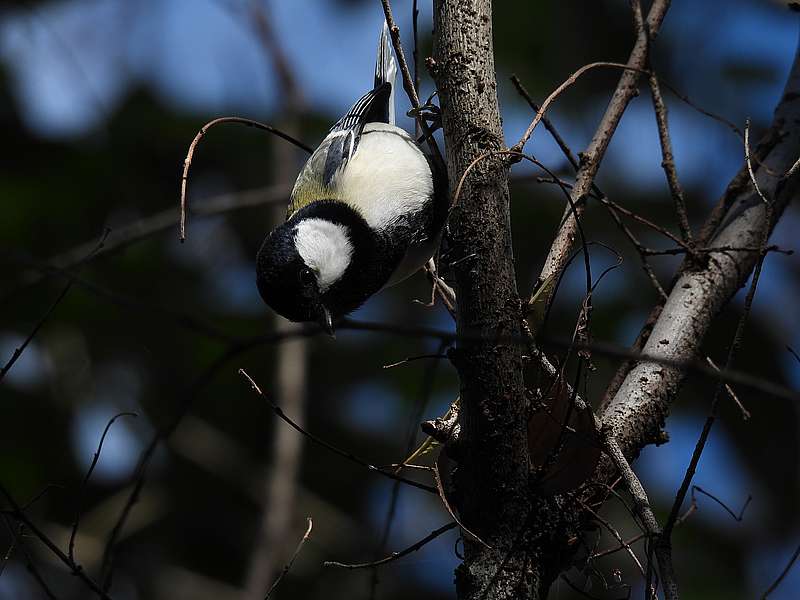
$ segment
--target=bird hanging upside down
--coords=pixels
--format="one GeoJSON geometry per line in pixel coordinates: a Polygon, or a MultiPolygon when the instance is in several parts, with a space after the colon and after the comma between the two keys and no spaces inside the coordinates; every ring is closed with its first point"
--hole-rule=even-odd
{"type": "Polygon", "coordinates": [[[395,81],[397,66],[390,43],[388,27],[384,24],[378,48],[373,89],[356,102],[332,128],[301,170],[291,194],[286,220],[266,237],[257,255],[257,286],[264,301],[278,313],[293,321],[317,321],[331,335],[336,320],[359,307],[371,296],[383,288],[402,281],[421,268],[437,249],[447,213],[446,176],[422,150],[409,134],[395,125],[395,81]]]}

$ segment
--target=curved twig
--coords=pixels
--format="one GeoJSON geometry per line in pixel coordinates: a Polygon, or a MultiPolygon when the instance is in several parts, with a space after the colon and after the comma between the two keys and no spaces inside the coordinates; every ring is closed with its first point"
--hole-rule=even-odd
{"type": "Polygon", "coordinates": [[[287,141],[311,154],[314,150],[302,142],[272,126],[247,118],[235,116],[216,118],[202,126],[189,146],[184,163],[181,180],[180,203],[180,229],[179,238],[181,242],[185,242],[186,204],[186,191],[189,171],[195,150],[200,141],[212,127],[225,123],[237,123],[256,128],[273,134],[287,141]]]}

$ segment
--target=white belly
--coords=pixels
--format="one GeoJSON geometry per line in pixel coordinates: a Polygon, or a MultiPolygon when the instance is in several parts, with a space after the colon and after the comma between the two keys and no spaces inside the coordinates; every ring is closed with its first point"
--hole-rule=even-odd
{"type": "Polygon", "coordinates": [[[413,214],[423,209],[433,194],[433,179],[427,160],[412,138],[403,130],[395,126],[381,123],[369,123],[364,129],[355,153],[336,182],[340,196],[357,209],[373,229],[381,230],[403,215],[413,214]]]}

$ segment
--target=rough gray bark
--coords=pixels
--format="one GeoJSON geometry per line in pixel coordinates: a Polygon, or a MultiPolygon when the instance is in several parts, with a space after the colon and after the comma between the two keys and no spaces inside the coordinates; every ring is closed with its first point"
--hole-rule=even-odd
{"type": "MultiPolygon", "coordinates": [[[[505,150],[497,102],[492,43],[491,0],[434,0],[434,60],[429,65],[437,84],[442,111],[450,182],[453,190],[469,168],[450,219],[450,239],[458,299],[457,328],[462,340],[451,356],[460,376],[462,409],[460,417],[459,458],[454,499],[464,523],[490,545],[486,547],[465,535],[465,559],[455,573],[458,599],[497,598],[544,598],[558,573],[570,566],[571,553],[567,539],[580,527],[581,510],[566,498],[543,500],[530,490],[526,424],[525,387],[520,349],[503,341],[520,337],[521,309],[514,276],[510,226],[507,162],[492,151],[505,150]]],[[[714,254],[706,263],[685,271],[678,280],[642,351],[672,360],[693,360],[714,317],[748,278],[758,256],[754,253],[714,254]]],[[[684,375],[681,369],[643,362],[633,368],[602,412],[607,438],[630,459],[645,445],[656,441],[684,375]]],[[[756,170],[760,186],[774,202],[774,221],[800,188],[799,177],[782,178],[800,156],[800,68],[797,59],[756,170]]],[[[710,245],[759,247],[765,222],[765,206],[740,176],[730,186],[729,201],[711,219],[724,218],[710,245]]],[[[625,72],[618,90],[619,116],[635,93],[640,73],[625,72]]],[[[651,34],[657,31],[670,2],[655,0],[647,19],[651,34]]],[[[630,63],[644,67],[647,55],[646,34],[640,30],[630,63]]],[[[574,219],[567,219],[551,254],[562,252],[557,243],[569,249],[574,235],[574,219]]],[[[585,185],[590,185],[606,146],[597,146],[599,154],[583,165],[585,185]]],[[[612,467],[605,460],[596,478],[604,482],[612,467]]],[[[558,270],[558,261],[550,256],[544,268],[558,270]]],[[[610,140],[614,127],[605,132],[610,140]]]]}
{"type": "MultiPolygon", "coordinates": [[[[783,94],[776,110],[772,125],[764,138],[758,163],[754,166],[754,177],[764,197],[759,194],[744,168],[731,183],[723,199],[710,217],[701,237],[711,246],[731,246],[761,248],[767,232],[771,232],[787,205],[800,192],[800,177],[790,172],[800,156],[800,45],[783,94]],[[772,204],[765,207],[764,198],[772,204]]],[[[678,277],[642,349],[643,353],[679,363],[696,359],[706,334],[717,314],[747,281],[759,258],[755,251],[712,254],[703,265],[689,261],[678,277]]],[[[685,370],[661,363],[643,361],[632,367],[611,400],[601,408],[605,434],[617,443],[628,459],[635,458],[645,445],[658,441],[672,402],[676,397],[685,375],[685,370]]],[[[666,530],[655,538],[655,551],[662,569],[667,568],[670,572],[662,575],[665,598],[679,598],[677,578],[672,570],[670,533],[666,530]]],[[[612,472],[609,462],[605,461],[599,468],[598,479],[607,480],[612,472]]]]}
{"type": "MultiPolygon", "coordinates": [[[[459,598],[479,598],[490,588],[489,598],[530,597],[538,583],[538,573],[528,565],[526,545],[519,540],[530,511],[527,495],[528,457],[524,412],[525,400],[521,352],[513,343],[492,341],[498,338],[517,338],[520,334],[520,301],[516,289],[511,238],[508,181],[508,169],[503,156],[492,155],[483,159],[470,171],[449,221],[458,301],[457,333],[471,339],[480,334],[481,342],[460,343],[452,357],[461,377],[461,436],[466,449],[458,474],[459,507],[464,524],[488,542],[490,549],[465,537],[465,560],[456,573],[456,585],[459,598]]],[[[505,149],[496,92],[490,0],[437,0],[434,4],[434,73],[441,102],[451,190],[474,160],[490,151],[505,149]]]]}
{"type": "MultiPolygon", "coordinates": [[[[759,187],[773,204],[773,223],[765,224],[766,209],[750,182],[736,188],[728,202],[727,216],[711,241],[710,246],[759,247],[764,226],[773,228],[786,206],[799,193],[800,179],[796,176],[783,178],[800,155],[800,53],[795,59],[782,99],[777,108],[771,129],[764,138],[775,141],[760,162],[753,165],[759,187]]],[[[694,359],[715,316],[747,280],[757,260],[757,253],[716,253],[703,267],[686,270],[676,282],[643,350],[647,354],[675,361],[685,361],[694,359]]],[[[628,458],[636,456],[643,446],[657,439],[685,373],[680,369],[650,362],[641,362],[630,371],[603,414],[604,425],[613,433],[628,458]]]]}

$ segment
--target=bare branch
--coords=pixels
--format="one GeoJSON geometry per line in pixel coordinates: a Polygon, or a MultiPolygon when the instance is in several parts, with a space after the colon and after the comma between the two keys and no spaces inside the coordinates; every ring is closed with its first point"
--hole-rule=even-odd
{"type": "MultiPolygon", "coordinates": [[[[732,369],[717,370],[694,358],[676,358],[653,352],[639,352],[617,344],[594,340],[590,342],[577,343],[569,339],[542,336],[538,339],[543,343],[566,349],[571,348],[578,351],[586,351],[602,356],[642,362],[649,362],[683,371],[705,375],[716,381],[721,379],[730,383],[742,385],[769,395],[794,401],[800,398],[800,392],[786,387],[769,380],[732,369]]],[[[406,337],[430,337],[442,340],[457,341],[464,343],[480,341],[482,337],[476,334],[457,334],[449,331],[421,326],[405,326],[392,323],[368,322],[343,319],[336,328],[363,331],[390,333],[406,337]]],[[[495,336],[494,341],[515,344],[530,351],[530,338],[522,335],[515,336],[495,336]]],[[[544,368],[546,358],[541,352],[537,352],[536,356],[544,368]]],[[[317,333],[319,329],[308,330],[317,333]]]]}
{"type": "Polygon", "coordinates": [[[590,513],[593,517],[596,520],[604,526],[620,544],[620,548],[624,548],[636,565],[642,575],[645,576],[645,571],[640,561],[630,546],[622,537],[619,532],[615,529],[611,523],[602,517],[588,505],[583,505],[583,509],[590,513]]]}
{"type": "MultiPolygon", "coordinates": [[[[739,399],[737,395],[729,384],[725,383],[725,389],[729,396],[740,410],[743,420],[748,420],[751,418],[751,414],[744,406],[739,399]]],[[[706,360],[709,365],[716,370],[721,371],[721,370],[709,356],[706,356],[706,360]]]]}
{"type": "MultiPolygon", "coordinates": [[[[643,486],[631,468],[620,447],[616,440],[608,430],[604,430],[603,434],[605,450],[625,483],[634,501],[634,509],[644,525],[655,551],[658,562],[666,600],[678,600],[678,593],[676,579],[669,546],[669,536],[664,536],[650,505],[649,500],[643,486]]],[[[648,577],[648,590],[650,587],[650,582],[648,577]]]]}
{"type": "MultiPolygon", "coordinates": [[[[726,370],[731,367],[741,346],[745,327],[749,317],[766,253],[766,248],[771,230],[773,207],[759,188],[752,166],[750,158],[749,135],[749,119],[745,125],[744,145],[745,159],[753,186],[764,205],[764,221],[761,225],[761,231],[760,246],[762,250],[758,257],[753,274],[752,280],[745,299],[744,308],[738,322],[732,343],[729,349],[725,366],[726,370]]],[[[668,540],[682,504],[690,485],[711,430],[716,418],[722,390],[724,386],[723,380],[719,380],[716,387],[709,414],[705,422],[680,487],[677,493],[669,516],[664,527],[664,537],[668,540]]]]}
{"type": "Polygon", "coordinates": [[[429,359],[439,360],[448,358],[445,354],[425,354],[423,355],[411,356],[396,362],[384,365],[382,367],[383,370],[394,368],[398,366],[407,364],[415,361],[429,359]]]}
{"type": "Polygon", "coordinates": [[[399,29],[394,20],[391,7],[389,0],[381,0],[382,5],[387,25],[390,33],[400,69],[404,88],[409,98],[414,109],[419,109],[420,105],[418,94],[407,63],[402,47],[399,29]]]}
{"type": "Polygon", "coordinates": [[[444,159],[422,112],[417,90],[406,60],[401,41],[399,28],[394,21],[390,0],[381,0],[386,22],[390,32],[394,49],[400,68],[404,88],[413,108],[412,113],[419,127],[422,131],[435,160],[444,168],[445,164],[444,159]]]}
{"type": "Polygon", "coordinates": [[[82,505],[86,487],[97,463],[99,459],[106,436],[114,422],[119,418],[124,416],[137,417],[137,414],[132,412],[121,412],[112,417],[108,422],[104,429],[97,447],[82,483],[78,496],[77,509],[70,536],[68,546],[68,555],[70,560],[74,562],[75,560],[74,552],[75,540],[77,533],[82,510],[82,505]]]}
{"type": "MultiPolygon", "coordinates": [[[[156,235],[178,224],[180,217],[170,208],[108,231],[102,247],[98,247],[96,240],[86,242],[48,259],[46,264],[53,269],[37,269],[38,273],[26,273],[20,286],[5,293],[0,298],[0,304],[21,291],[40,282],[49,275],[56,274],[63,269],[72,269],[85,264],[99,257],[113,254],[131,245],[156,235]]],[[[260,206],[286,202],[286,186],[272,185],[229,194],[221,194],[193,204],[188,213],[195,217],[208,217],[260,206]]]]}
{"type": "Polygon", "coordinates": [[[537,111],[537,113],[532,121],[517,143],[511,149],[517,152],[521,152],[527,142],[552,102],[556,100],[559,95],[569,87],[573,85],[583,74],[590,70],[601,67],[635,71],[640,74],[645,74],[650,75],[649,71],[641,67],[632,66],[620,63],[600,61],[584,65],[573,73],[548,96],[537,111]]]}
{"type": "MultiPolygon", "coordinates": [[[[740,522],[743,520],[744,513],[752,500],[752,495],[748,495],[748,497],[744,503],[738,514],[733,512],[727,505],[714,495],[708,492],[699,486],[693,484],[692,489],[692,504],[696,505],[696,500],[694,496],[695,492],[698,492],[706,496],[715,502],[725,510],[735,521],[740,522]]],[[[677,524],[680,519],[675,521],[677,524]]]]}
{"type": "Polygon", "coordinates": [[[769,588],[761,595],[761,600],[765,600],[771,594],[779,587],[797,560],[800,555],[800,545],[799,545],[782,572],[769,588]]]}
{"type": "Polygon", "coordinates": [[[22,524],[38,538],[60,561],[67,566],[71,573],[77,577],[102,600],[112,600],[106,591],[86,573],[82,566],[72,560],[45,534],[30,520],[18,504],[4,486],[0,482],[0,493],[11,507],[10,513],[12,517],[22,524]]]}
{"type": "Polygon", "coordinates": [[[318,327],[301,328],[288,331],[280,331],[261,336],[256,336],[233,343],[202,371],[182,395],[177,410],[166,426],[155,432],[141,455],[139,462],[131,480],[129,495],[106,541],[102,559],[103,586],[105,590],[110,589],[116,544],[144,486],[149,465],[160,442],[168,439],[174,432],[183,418],[190,410],[199,394],[214,378],[222,368],[235,358],[259,346],[278,342],[295,337],[312,335],[320,331],[318,327]]]}
{"type": "Polygon", "coordinates": [[[400,476],[388,471],[385,471],[358,457],[347,451],[338,448],[305,430],[297,425],[294,421],[285,414],[280,407],[275,404],[273,400],[264,394],[256,383],[243,369],[239,369],[239,373],[246,378],[254,391],[268,402],[273,411],[278,417],[304,436],[313,442],[348,460],[391,479],[397,480],[422,490],[435,494],[437,494],[437,489],[433,487],[400,476]]]}
{"type": "Polygon", "coordinates": [[[180,219],[179,238],[181,242],[185,241],[186,209],[187,211],[186,193],[189,171],[195,150],[199,142],[206,134],[210,128],[223,123],[237,123],[256,128],[273,134],[289,142],[310,154],[313,149],[297,139],[273,127],[248,118],[232,116],[214,119],[202,126],[190,145],[185,160],[181,180],[180,205],[180,219]]]}
{"type": "MultiPolygon", "coordinates": [[[[669,359],[694,360],[713,318],[745,282],[754,266],[763,259],[763,253],[718,253],[701,268],[684,270],[675,283],[668,299],[643,349],[644,354],[669,359]]],[[[641,447],[657,436],[685,374],[685,370],[642,360],[630,371],[615,395],[603,412],[603,422],[611,428],[625,454],[630,457],[635,455],[641,447]]],[[[764,247],[763,242],[787,204],[800,188],[797,175],[787,180],[774,176],[762,166],[750,165],[761,193],[772,198],[771,205],[766,204],[752,184],[742,187],[738,175],[731,193],[715,212],[716,232],[701,233],[701,240],[708,234],[711,247],[764,247]]],[[[792,100],[800,90],[800,57],[796,57],[782,101],[777,107],[774,123],[765,136],[769,143],[761,162],[773,172],[784,173],[792,166],[800,152],[800,105],[792,100]]]]}
{"type": "Polygon", "coordinates": [[[427,536],[406,549],[398,552],[394,552],[390,555],[382,559],[365,563],[345,563],[334,561],[326,561],[322,564],[326,567],[336,567],[350,570],[376,567],[399,559],[418,550],[431,541],[435,539],[448,531],[457,527],[457,523],[451,522],[433,531],[427,536]]]}
{"type": "MultiPolygon", "coordinates": [[[[15,349],[11,357],[4,366],[0,370],[0,382],[19,358],[41,328],[55,309],[62,301],[70,290],[73,282],[69,281],[62,290],[62,291],[45,313],[38,321],[30,333],[19,347],[15,349]]],[[[95,242],[94,248],[90,250],[87,259],[92,258],[103,246],[110,230],[106,229],[98,242],[95,242]]]]}
{"type": "Polygon", "coordinates": [[[667,108],[662,96],[658,79],[655,74],[651,71],[648,78],[658,129],[662,155],[662,166],[665,172],[668,184],[678,218],[678,222],[681,229],[683,240],[689,244],[692,244],[692,233],[688,218],[683,191],[679,181],[674,159],[669,131],[667,108]]]}
{"type": "Polygon", "coordinates": [[[309,539],[313,526],[313,522],[311,517],[307,517],[307,528],[303,536],[297,546],[292,556],[272,585],[263,600],[268,600],[274,591],[280,583],[285,575],[288,574],[295,560],[304,546],[305,542],[309,539]]]}
{"type": "MultiPolygon", "coordinates": [[[[464,525],[458,517],[448,501],[439,469],[439,460],[438,458],[433,467],[433,473],[436,483],[436,489],[444,507],[456,524],[474,540],[488,549],[492,548],[476,534],[464,525]]],[[[441,453],[439,458],[442,458],[441,453]]]]}
{"type": "MultiPolygon", "coordinates": [[[[604,115],[587,149],[581,156],[581,164],[571,196],[573,203],[578,206],[578,218],[583,210],[582,200],[591,190],[594,179],[609,143],[623,114],[632,98],[638,93],[638,85],[639,79],[647,64],[649,40],[657,35],[662,21],[670,5],[670,0],[655,0],[651,6],[645,26],[637,31],[637,40],[631,52],[628,62],[604,115]]],[[[561,225],[538,279],[539,285],[554,274],[561,271],[569,255],[571,247],[577,231],[577,222],[571,214],[571,205],[565,209],[561,225]]]]}
{"type": "Polygon", "coordinates": [[[65,286],[52,304],[37,322],[29,334],[20,346],[16,348],[9,359],[0,370],[0,381],[1,381],[23,353],[41,328],[55,309],[62,301],[72,287],[72,282],[70,281],[65,286]]]}

